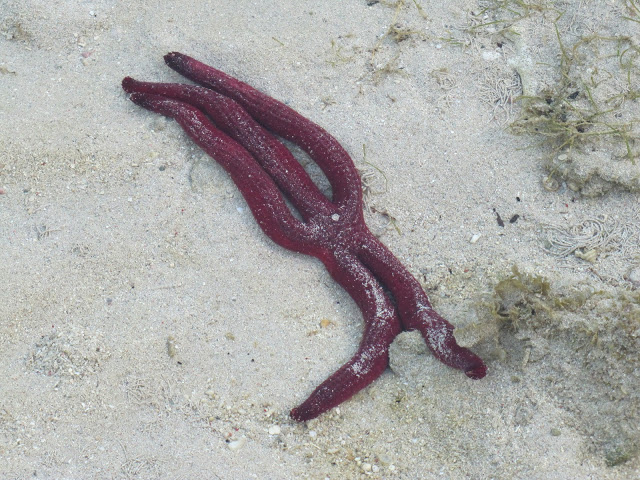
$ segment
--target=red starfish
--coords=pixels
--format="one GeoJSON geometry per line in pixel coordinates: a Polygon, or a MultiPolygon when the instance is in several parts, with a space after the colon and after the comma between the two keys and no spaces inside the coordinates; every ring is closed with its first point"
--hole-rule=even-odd
{"type": "Polygon", "coordinates": [[[185,55],[174,52],[163,57],[168,66],[202,86],[140,82],[127,76],[121,83],[133,102],[152,111],[174,118],[191,138],[227,171],[243,195],[260,227],[275,242],[283,247],[319,258],[332,276],[350,295],[362,311],[365,326],[362,340],[356,355],[314,390],[307,400],[289,413],[296,422],[310,420],[343,402],[378,378],[387,367],[389,347],[395,336],[403,330],[419,330],[435,357],[447,365],[462,370],[473,380],[486,376],[486,366],[478,356],[457,344],[453,335],[453,326],[434,311],[419,283],[388,249],[370,232],[364,221],[360,178],[349,155],[328,132],[285,105],[226,74],[185,55]],[[332,186],[332,198],[328,199],[311,180],[303,168],[274,134],[298,144],[321,168],[332,186]],[[285,202],[285,196],[302,216],[302,221],[294,216],[285,202]]]}

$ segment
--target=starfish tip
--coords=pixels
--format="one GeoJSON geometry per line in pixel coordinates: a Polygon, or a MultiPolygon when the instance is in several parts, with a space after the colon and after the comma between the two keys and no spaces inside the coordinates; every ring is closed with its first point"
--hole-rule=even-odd
{"type": "Polygon", "coordinates": [[[163,56],[165,62],[169,67],[174,68],[174,65],[176,65],[183,59],[184,55],[178,52],[170,52],[163,56]]]}
{"type": "Polygon", "coordinates": [[[122,88],[126,91],[124,92],[131,93],[133,90],[133,85],[137,82],[132,78],[128,76],[122,80],[122,88]]]}
{"type": "Polygon", "coordinates": [[[481,364],[473,366],[465,371],[465,374],[470,378],[474,380],[478,380],[484,378],[487,373],[487,368],[485,364],[481,362],[481,364]]]}
{"type": "Polygon", "coordinates": [[[298,408],[295,408],[290,411],[290,417],[294,420],[298,422],[301,422],[306,420],[300,413],[298,408]]]}

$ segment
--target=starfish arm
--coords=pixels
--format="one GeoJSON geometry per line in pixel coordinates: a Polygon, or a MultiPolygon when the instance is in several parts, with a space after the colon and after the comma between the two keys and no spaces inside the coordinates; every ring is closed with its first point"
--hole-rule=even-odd
{"type": "Polygon", "coordinates": [[[362,261],[391,292],[395,300],[404,330],[418,330],[424,338],[427,345],[437,359],[447,365],[465,372],[468,377],[474,379],[482,379],[486,374],[487,368],[482,359],[470,350],[458,345],[453,334],[454,327],[433,309],[424,291],[419,283],[394,255],[377,239],[373,235],[369,234],[360,246],[358,256],[362,261]]]}
{"type": "Polygon", "coordinates": [[[362,203],[362,193],[359,175],[349,155],[336,139],[321,127],[307,119],[289,107],[246,84],[216,69],[178,52],[171,52],[164,57],[167,65],[189,79],[235,100],[254,118],[262,125],[276,134],[299,145],[320,167],[332,186],[334,203],[351,211],[360,211],[362,203]]]}
{"type": "Polygon", "coordinates": [[[208,154],[212,157],[227,171],[247,202],[256,220],[264,232],[276,243],[291,250],[307,253],[313,248],[312,229],[294,217],[284,201],[280,192],[271,178],[244,148],[228,136],[216,128],[200,110],[186,103],[159,95],[133,92],[130,97],[133,102],[147,109],[175,119],[192,139],[208,154]]]}
{"type": "Polygon", "coordinates": [[[305,170],[284,145],[250,116],[237,102],[214,91],[203,87],[191,85],[162,83],[142,82],[126,77],[121,84],[127,93],[146,93],[160,95],[191,104],[206,113],[213,121],[216,126],[243,146],[260,164],[273,179],[281,190],[306,220],[317,214],[331,215],[336,209],[313,182],[305,170]]]}
{"type": "Polygon", "coordinates": [[[355,257],[347,253],[334,256],[332,260],[324,260],[325,265],[334,279],[344,287],[362,311],[365,326],[363,336],[358,350],[352,358],[319,386],[314,391],[301,405],[291,410],[290,415],[295,421],[306,421],[312,419],[342,403],[367,386],[380,376],[388,364],[388,353],[391,342],[402,329],[393,305],[380,284],[369,270],[355,257]]]}

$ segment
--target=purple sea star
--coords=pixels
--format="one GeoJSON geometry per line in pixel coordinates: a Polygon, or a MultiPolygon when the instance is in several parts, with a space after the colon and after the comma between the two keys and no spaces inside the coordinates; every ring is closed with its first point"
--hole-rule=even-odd
{"type": "Polygon", "coordinates": [[[177,52],[164,56],[168,66],[202,86],[142,82],[126,77],[121,84],[134,103],[152,111],[174,118],[191,138],[226,170],[243,195],[260,227],[276,243],[286,248],[316,257],[322,261],[331,275],[350,295],[362,311],[365,326],[362,340],[355,355],[317,388],[301,405],[291,410],[290,415],[296,421],[310,420],[340,404],[374,381],[387,368],[389,347],[396,335],[404,330],[419,330],[435,357],[447,365],[463,371],[471,379],[482,379],[488,371],[483,361],[471,351],[458,345],[453,335],[453,326],[434,311],[419,283],[397,259],[368,229],[363,218],[361,181],[350,156],[328,132],[282,103],[222,72],[177,52]],[[290,152],[274,135],[284,138],[300,146],[323,171],[332,186],[332,199],[328,198],[320,191],[290,152]],[[302,221],[295,217],[285,202],[285,196],[299,213],[302,221]]]}

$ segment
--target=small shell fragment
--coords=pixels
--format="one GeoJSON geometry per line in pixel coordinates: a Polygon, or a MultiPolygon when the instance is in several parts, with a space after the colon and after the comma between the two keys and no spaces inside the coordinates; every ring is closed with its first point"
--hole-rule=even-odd
{"type": "Polygon", "coordinates": [[[473,234],[469,241],[472,244],[474,244],[480,239],[481,235],[482,234],[473,234]]]}
{"type": "Polygon", "coordinates": [[[544,189],[551,192],[554,192],[560,189],[560,185],[559,181],[555,178],[553,176],[549,175],[544,178],[542,182],[544,189]]]}
{"type": "Polygon", "coordinates": [[[593,263],[595,262],[598,256],[598,253],[596,249],[591,249],[586,251],[576,250],[574,251],[575,256],[588,262],[593,263]]]}
{"type": "Polygon", "coordinates": [[[242,437],[240,439],[228,442],[228,448],[233,451],[235,451],[243,447],[246,442],[246,438],[242,437]]]}
{"type": "Polygon", "coordinates": [[[168,356],[172,359],[176,356],[177,351],[176,349],[175,338],[171,335],[169,335],[166,342],[167,352],[168,356]]]}

